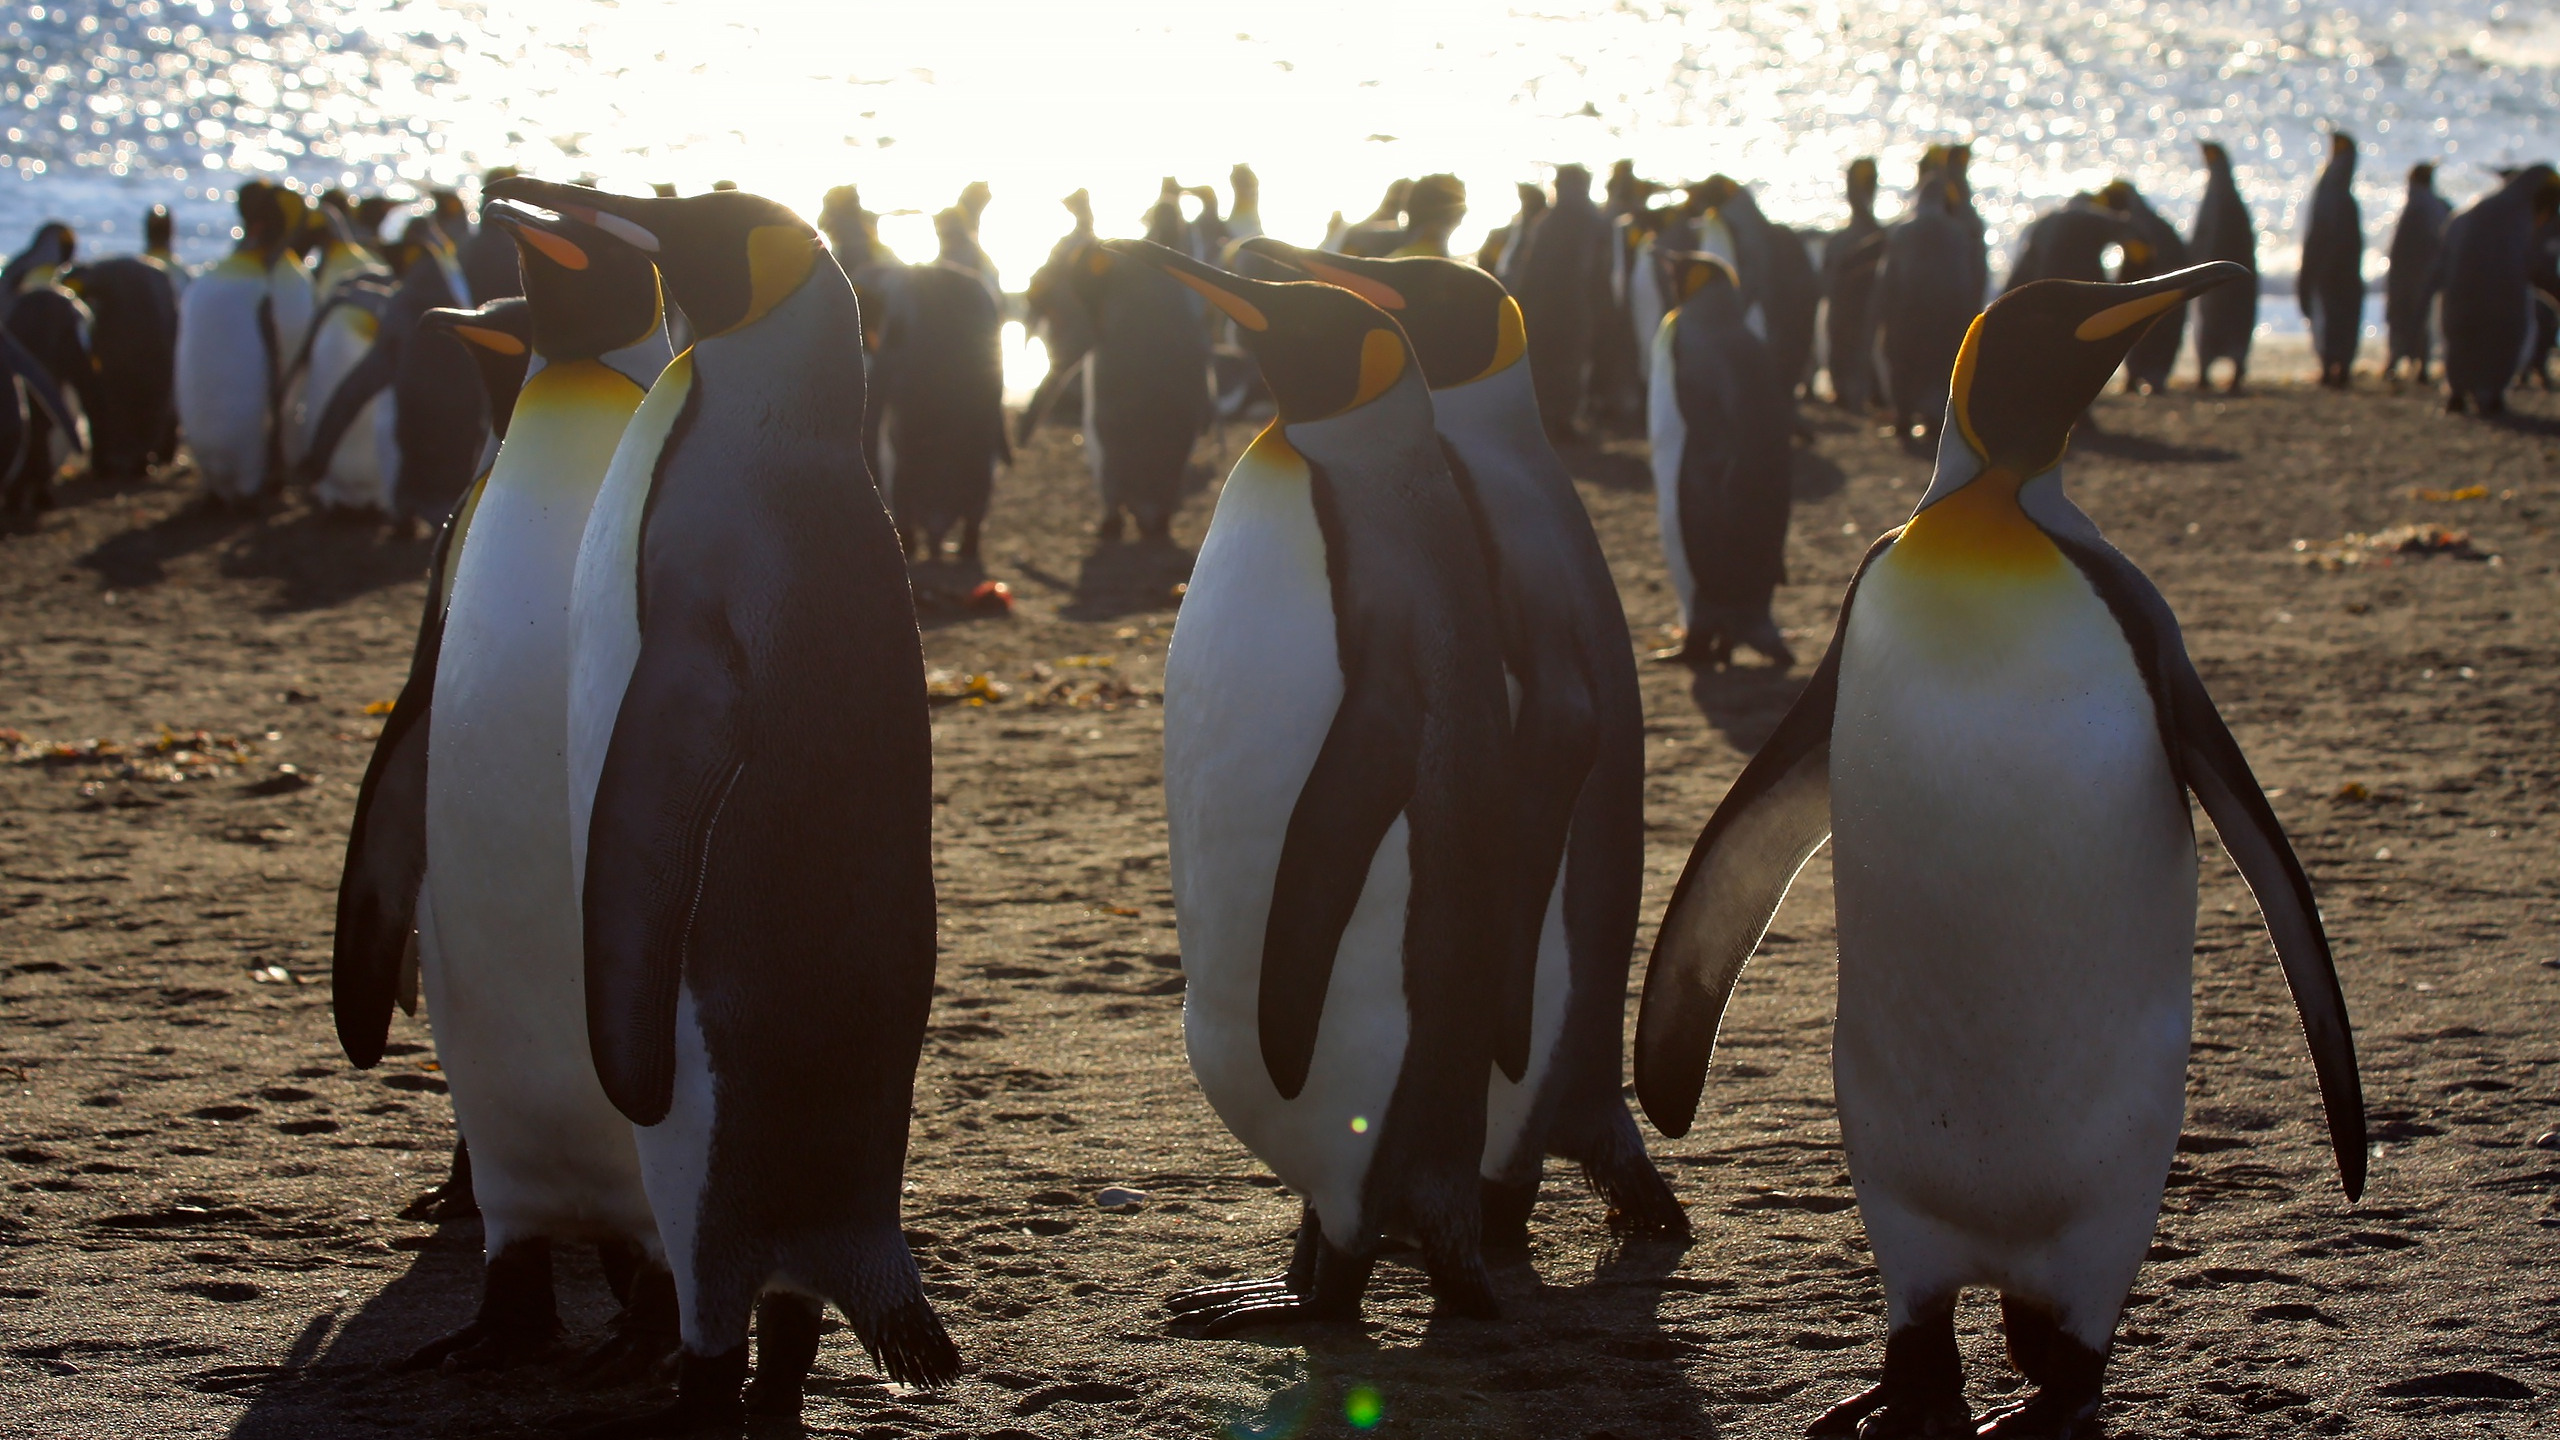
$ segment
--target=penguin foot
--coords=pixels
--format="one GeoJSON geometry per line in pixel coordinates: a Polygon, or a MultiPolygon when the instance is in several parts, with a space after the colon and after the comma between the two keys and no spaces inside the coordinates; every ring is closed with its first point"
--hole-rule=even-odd
{"type": "Polygon", "coordinates": [[[614,1384],[646,1377],[677,1352],[681,1344],[678,1304],[672,1275],[661,1266],[645,1265],[630,1277],[623,1310],[609,1323],[604,1339],[575,1358],[570,1373],[595,1384],[614,1384]]]}
{"type": "Polygon", "coordinates": [[[573,1431],[575,1440],[660,1440],[664,1437],[733,1436],[743,1428],[748,1414],[740,1392],[748,1371],[748,1346],[743,1342],[732,1350],[715,1356],[698,1356],[688,1349],[681,1355],[677,1399],[673,1405],[573,1431]]]}
{"type": "Polygon", "coordinates": [[[402,1373],[438,1368],[459,1372],[483,1371],[514,1368],[555,1358],[563,1348],[558,1325],[518,1325],[479,1319],[427,1344],[393,1366],[402,1373]]]}
{"type": "Polygon", "coordinates": [[[1806,1434],[1819,1440],[1834,1440],[1838,1437],[1856,1436],[1861,1420],[1884,1406],[1887,1397],[1885,1387],[1879,1384],[1835,1404],[1807,1427],[1806,1434]]]}
{"type": "Polygon", "coordinates": [[[2053,1391],[2040,1391],[2030,1399],[1992,1412],[1973,1432],[1977,1437],[1994,1437],[1998,1440],[2095,1440],[2101,1431],[2096,1419],[2101,1397],[2092,1394],[2076,1400],[2059,1397],[2053,1391]]]}
{"type": "Polygon", "coordinates": [[[400,1212],[400,1218],[442,1224],[477,1217],[479,1212],[473,1188],[467,1142],[458,1140],[449,1174],[445,1181],[421,1194],[400,1212]]]}
{"type": "Polygon", "coordinates": [[[555,1306],[550,1242],[540,1239],[515,1241],[488,1258],[481,1301],[473,1322],[414,1351],[394,1368],[406,1372],[442,1366],[463,1371],[505,1368],[553,1358],[559,1352],[561,1329],[555,1306]]]}
{"type": "Polygon", "coordinates": [[[1255,1328],[1310,1322],[1348,1321],[1358,1319],[1356,1306],[1347,1313],[1338,1313],[1330,1307],[1321,1307],[1305,1297],[1284,1290],[1274,1298],[1244,1301],[1211,1311],[1194,1312],[1185,1318],[1204,1322],[1200,1333],[1207,1338],[1223,1338],[1255,1328]]]}
{"type": "Polygon", "coordinates": [[[1530,1248],[1528,1221],[1537,1197],[1538,1181],[1534,1176],[1525,1183],[1515,1184],[1486,1180],[1480,1182],[1481,1210],[1481,1246],[1485,1251],[1523,1257],[1530,1248]]]}
{"type": "Polygon", "coordinates": [[[1607,1204],[1607,1225],[1613,1233],[1644,1235],[1687,1242],[1692,1236],[1692,1228],[1683,1206],[1648,1158],[1641,1155],[1605,1165],[1585,1164],[1585,1180],[1607,1204]]]}
{"type": "Polygon", "coordinates": [[[756,1364],[753,1377],[744,1391],[745,1412],[753,1417],[796,1419],[802,1411],[805,1383],[819,1350],[823,1313],[819,1304],[801,1295],[774,1293],[763,1296],[757,1306],[756,1364]]]}

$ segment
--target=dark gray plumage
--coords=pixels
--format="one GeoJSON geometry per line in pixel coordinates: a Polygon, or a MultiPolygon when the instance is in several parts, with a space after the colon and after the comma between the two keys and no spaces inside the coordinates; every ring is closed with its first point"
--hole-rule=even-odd
{"type": "Polygon", "coordinates": [[[1873,213],[1878,186],[1874,160],[1862,159],[1852,162],[1847,176],[1847,195],[1851,213],[1848,225],[1828,238],[1823,254],[1824,327],[1828,368],[1835,402],[1846,410],[1864,410],[1877,396],[1878,383],[1872,354],[1876,321],[1876,279],[1883,259],[1885,231],[1873,213]]]}
{"type": "Polygon", "coordinates": [[[2209,176],[2187,248],[2191,262],[2229,261],[2249,269],[2249,279],[2213,289],[2193,301],[2199,388],[2206,387],[2214,362],[2228,359],[2233,367],[2227,388],[2236,392],[2245,379],[2250,346],[2257,319],[2258,295],[2253,221],[2234,181],[2228,152],[2218,143],[2205,142],[2201,148],[2209,176]]]}
{"type": "MultiPolygon", "coordinates": [[[[2156,212],[2130,182],[2119,180],[2107,187],[2101,199],[2124,220],[2128,232],[2122,242],[2123,256],[2114,279],[2129,284],[2186,269],[2190,261],[2185,241],[2169,223],[2156,212]]],[[[2187,304],[2182,303],[2157,319],[2128,352],[2124,365],[2128,390],[2149,394],[2165,393],[2184,338],[2187,304]]]]}
{"type": "Polygon", "coordinates": [[[2462,209],[2446,226],[2441,261],[2441,322],[2444,335],[2448,410],[2458,414],[2468,406],[2487,416],[2503,411],[2505,392],[2525,367],[2537,328],[2537,302],[2531,281],[2536,224],[2560,201],[2560,178],[2550,166],[2537,164],[2511,174],[2498,189],[2462,209]]]}
{"type": "Polygon", "coordinates": [[[1956,183],[1939,175],[1924,180],[1910,213],[1889,230],[1876,287],[1878,338],[1896,434],[1908,435],[1915,425],[1934,436],[1946,412],[1952,369],[1966,331],[1984,303],[1982,236],[1956,183]]]}
{"type": "Polygon", "coordinates": [[[2330,159],[2307,206],[2297,287],[2298,303],[2311,328],[2314,352],[2320,366],[2320,384],[2334,388],[2346,388],[2360,339],[2365,289],[2361,269],[2364,243],[2360,212],[2352,190],[2357,151],[2351,136],[2333,134],[2330,159]]]}
{"type": "Polygon", "coordinates": [[[2410,362],[2420,383],[2427,382],[2432,356],[2433,301],[2441,278],[2439,267],[2451,206],[2434,187],[2435,165],[2422,161],[2410,170],[2406,198],[2389,246],[2386,283],[2387,371],[2397,373],[2403,361],[2410,362]]]}

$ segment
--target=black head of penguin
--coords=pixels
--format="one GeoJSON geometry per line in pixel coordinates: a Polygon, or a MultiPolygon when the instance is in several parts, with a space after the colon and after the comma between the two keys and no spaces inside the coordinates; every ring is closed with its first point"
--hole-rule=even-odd
{"type": "Polygon", "coordinates": [[[1693,322],[1702,321],[1711,326],[1743,324],[1745,314],[1737,272],[1723,256],[1704,252],[1675,252],[1660,257],[1666,291],[1676,309],[1693,322]]]}
{"type": "Polygon", "coordinates": [[[2231,165],[2226,148],[2218,142],[2205,141],[2200,143],[2200,149],[2203,160],[2209,172],[2218,174],[2227,171],[2231,165]]]}
{"type": "Polygon", "coordinates": [[[1483,379],[1518,361],[1526,351],[1525,327],[1518,304],[1497,279],[1473,265],[1443,258],[1367,259],[1306,250],[1267,236],[1244,241],[1242,249],[1312,279],[1350,291],[1395,318],[1410,341],[1430,389],[1445,389],[1483,379]]]}
{"type": "Polygon", "coordinates": [[[640,342],[663,321],[659,273],[645,253],[606,230],[573,217],[511,200],[494,200],[483,207],[484,222],[498,225],[515,239],[531,318],[530,340],[535,350],[550,360],[590,359],[640,342]]]}
{"type": "Polygon", "coordinates": [[[533,307],[524,297],[506,297],[473,310],[439,308],[427,310],[420,320],[425,329],[445,331],[461,342],[477,368],[490,405],[491,427],[502,441],[507,433],[513,410],[529,368],[537,325],[533,307]]]}
{"type": "Polygon", "coordinates": [[[592,225],[648,254],[663,278],[666,291],[698,338],[713,338],[755,323],[796,291],[826,256],[816,231],[789,209],[769,199],[734,189],[678,198],[628,196],[516,176],[493,187],[494,197],[528,203],[592,225]]]}
{"type": "Polygon", "coordinates": [[[1394,320],[1376,306],[1340,286],[1307,282],[1275,283],[1254,280],[1201,263],[1178,251],[1148,242],[1110,241],[1104,247],[1119,257],[1148,264],[1186,285],[1235,322],[1238,342],[1257,360],[1285,425],[1328,418],[1370,403],[1393,388],[1412,360],[1410,345],[1394,320]]]}
{"type": "Polygon", "coordinates": [[[2185,300],[2251,273],[2235,263],[2218,261],[2139,282],[2119,284],[2061,280],[2034,282],[2004,294],[1972,323],[1956,361],[1951,390],[1952,406],[1959,433],[1985,465],[2023,479],[2050,469],[2061,457],[2073,427],[2153,321],[2185,300]]]}
{"type": "Polygon", "coordinates": [[[2341,131],[2333,133],[2330,144],[2331,164],[2343,167],[2344,174],[2352,175],[2358,158],[2357,144],[2351,135],[2341,131]]]}

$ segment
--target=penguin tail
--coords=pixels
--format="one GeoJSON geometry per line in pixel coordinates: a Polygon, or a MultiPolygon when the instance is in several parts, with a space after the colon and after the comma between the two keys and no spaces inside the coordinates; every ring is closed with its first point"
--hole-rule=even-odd
{"type": "Polygon", "coordinates": [[[874,1364],[893,1382],[926,1389],[937,1389],[958,1379],[961,1371],[961,1358],[928,1299],[919,1290],[887,1310],[868,1317],[856,1315],[852,1324],[874,1364]]]}

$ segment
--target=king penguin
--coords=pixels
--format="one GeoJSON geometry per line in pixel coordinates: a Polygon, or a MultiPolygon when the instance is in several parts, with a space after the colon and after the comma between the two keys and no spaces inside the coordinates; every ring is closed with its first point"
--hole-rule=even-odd
{"type": "Polygon", "coordinates": [[[2434,303],[2442,277],[2438,269],[2452,207],[2435,188],[2436,165],[2421,161],[2410,168],[2403,209],[2395,224],[2387,255],[2385,316],[2387,329],[2386,375],[2397,377],[2406,361],[2420,385],[2428,382],[2433,351],[2434,303]]]}
{"type": "Polygon", "coordinates": [[[2197,855],[2186,796],[2195,794],[2257,898],[2305,1026],[2347,1194],[2361,1193],[2366,1157],[2361,1091],[2346,1011],[2308,878],[2185,651],[2174,616],[2153,586],[2062,493],[2058,467],[2072,426],[2152,319],[2199,292],[2247,275],[2221,262],[2130,285],[2053,281],[2009,291],[1974,324],[1960,352],[1937,470],[1912,519],[1874,544],[1850,584],[1831,647],[1799,700],[1708,821],[1666,911],[1646,980],[1635,1054],[1638,1098],[1667,1135],[1689,1130],[1732,984],[1801,865],[1831,840],[1840,954],[1834,1073],[1848,1166],[1888,1303],[1883,1382],[1817,1421],[1815,1435],[1972,1435],[1952,1316],[1960,1289],[1998,1289],[2011,1357],[2036,1392],[1990,1419],[1983,1436],[2091,1436],[2115,1323],[2148,1246],[2181,1126],[2190,1028],[2197,855]]]}
{"type": "Polygon", "coordinates": [[[1946,409],[1948,376],[1969,325],[1983,307],[1987,285],[1987,263],[1981,226],[1951,151],[1932,150],[1933,163],[1925,163],[1908,213],[1887,231],[1884,260],[1876,282],[1878,342],[1895,437],[1908,441],[1917,426],[1930,436],[1946,409]]]}
{"type": "Polygon", "coordinates": [[[2560,176],[2550,166],[2537,164],[2508,173],[2499,188],[2469,204],[2446,224],[2440,265],[2440,322],[2444,338],[2448,412],[2496,415],[2505,409],[2505,392],[2527,368],[2535,343],[2540,305],[2532,282],[2538,229],[2560,203],[2560,176]]]}
{"type": "Polygon", "coordinates": [[[1356,1317],[1372,1266],[1390,1237],[1415,1242],[1443,1309],[1487,1317],[1498,1309],[1480,1244],[1489,1075],[1518,1082],[1529,1068],[1531,953],[1513,943],[1518,894],[1510,873],[1509,725],[1497,604],[1468,511],[1435,435],[1431,394],[1408,341],[1387,313],[1335,285],[1251,281],[1152,244],[1118,247],[1123,264],[1159,267],[1230,318],[1273,392],[1279,415],[1236,462],[1211,521],[1167,657],[1165,767],[1172,881],[1186,977],[1185,1034],[1192,1069],[1219,1118],[1306,1203],[1287,1276],[1178,1294],[1171,1307],[1219,1335],[1251,1324],[1356,1317]]]}
{"type": "Polygon", "coordinates": [[[2352,193],[2358,148],[2351,136],[2338,132],[2331,137],[2330,157],[2307,204],[2296,289],[2298,302],[2310,328],[2321,386],[2346,389],[2361,336],[2365,288],[2361,270],[2364,244],[2360,209],[2352,193]]]}
{"type": "Polygon", "coordinates": [[[214,504],[246,505],[255,501],[282,474],[282,386],[290,360],[299,350],[314,307],[309,277],[287,244],[299,227],[303,201],[295,193],[261,181],[242,185],[238,201],[244,235],[232,254],[194,279],[184,290],[177,341],[175,404],[207,498],[214,504]]]}
{"type": "Polygon", "coordinates": [[[1784,580],[1784,544],[1791,511],[1791,412],[1785,383],[1764,343],[1746,323],[1741,288],[1730,266],[1714,255],[1666,256],[1666,289],[1678,299],[1653,342],[1648,417],[1661,541],[1681,609],[1683,644],[1660,657],[1708,667],[1725,665],[1737,645],[1747,646],[1784,668],[1794,661],[1769,608],[1775,587],[1784,580]]]}
{"type": "MultiPolygon", "coordinates": [[[[507,1364],[546,1351],[558,1331],[549,1264],[554,1241],[595,1241],[629,1310],[611,1345],[639,1353],[672,1348],[673,1298],[630,1127],[599,1086],[590,1052],[567,770],[570,584],[590,508],[621,435],[666,356],[657,275],[647,256],[602,231],[521,207],[491,205],[490,217],[522,237],[536,359],[498,461],[447,528],[411,672],[364,781],[342,883],[334,980],[338,1030],[351,1061],[367,1067],[379,1059],[393,1004],[409,994],[410,932],[485,1229],[486,1285],[476,1320],[417,1353],[411,1363],[507,1364]]],[[[429,323],[476,349],[521,343],[473,318],[429,323]]]]}
{"type": "Polygon", "coordinates": [[[855,292],[812,228],[779,203],[738,190],[662,200],[513,178],[494,190],[614,235],[651,255],[695,342],[660,375],[617,447],[581,544],[570,601],[569,817],[582,888],[588,1026],[604,1091],[635,1127],[645,1180],[678,1287],[684,1347],[675,1407],[631,1422],[622,1433],[667,1433],[759,1412],[795,1416],[830,1301],[889,1379],[929,1387],[955,1378],[960,1359],[926,1296],[898,1220],[910,1107],[936,963],[930,740],[920,642],[896,532],[862,459],[861,336],[855,292]],[[751,1314],[759,1340],[758,1376],[742,1402],[751,1314]],[[809,751],[802,741],[823,732],[844,742],[809,751]]]}
{"type": "Polygon", "coordinates": [[[1642,712],[1626,621],[1600,543],[1568,473],[1548,440],[1522,308],[1494,277],[1477,268],[1438,258],[1371,260],[1332,256],[1259,238],[1244,248],[1351,291],[1393,315],[1411,343],[1432,396],[1435,429],[1481,540],[1496,591],[1505,671],[1518,696],[1513,717],[1515,848],[1519,870],[1517,936],[1536,951],[1530,1070],[1519,1085],[1493,1074],[1484,1165],[1487,1248],[1523,1248],[1544,1154],[1575,1161],[1610,1208],[1612,1227],[1687,1235],[1687,1219],[1648,1155],[1623,1099],[1624,1001],[1642,880],[1642,712]]]}
{"type": "Polygon", "coordinates": [[[2249,271],[2245,281],[2216,287],[2194,302],[2197,388],[2208,389],[2214,362],[2228,359],[2232,367],[2225,393],[2236,393],[2245,381],[2250,346],[2257,320],[2259,302],[2254,224],[2235,180],[2226,148],[2209,140],[2200,146],[2208,175],[2188,243],[2188,257],[2197,264],[2227,260],[2249,271]]]}
{"type": "Polygon", "coordinates": [[[288,385],[292,428],[287,453],[297,466],[319,468],[310,490],[315,503],[326,510],[389,513],[392,507],[384,464],[391,453],[389,400],[376,393],[344,430],[333,454],[313,459],[310,452],[325,409],[343,381],[364,360],[375,344],[389,290],[389,271],[355,240],[352,221],[332,207],[322,206],[319,213],[326,226],[315,287],[319,308],[288,385]]]}

